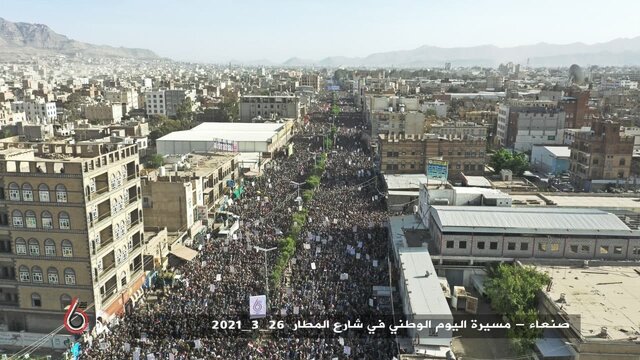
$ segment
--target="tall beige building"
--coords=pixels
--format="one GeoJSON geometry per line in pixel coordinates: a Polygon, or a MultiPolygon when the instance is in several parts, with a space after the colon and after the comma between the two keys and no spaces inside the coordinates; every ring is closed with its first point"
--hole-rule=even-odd
{"type": "Polygon", "coordinates": [[[88,315],[94,319],[97,311],[103,311],[109,315],[121,312],[131,304],[131,297],[144,281],[143,254],[144,235],[137,145],[95,144],[71,145],[64,143],[46,143],[34,144],[2,142],[0,148],[0,278],[0,324],[7,331],[49,332],[62,324],[64,310],[74,296],[89,305],[88,315]]]}

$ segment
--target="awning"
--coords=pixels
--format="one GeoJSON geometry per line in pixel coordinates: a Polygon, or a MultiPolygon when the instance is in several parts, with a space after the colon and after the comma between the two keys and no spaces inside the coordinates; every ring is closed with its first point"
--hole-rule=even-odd
{"type": "Polygon", "coordinates": [[[181,244],[177,244],[172,246],[172,251],[171,249],[170,253],[178,257],[187,261],[190,261],[194,259],[198,254],[198,252],[182,245],[181,244]]]}

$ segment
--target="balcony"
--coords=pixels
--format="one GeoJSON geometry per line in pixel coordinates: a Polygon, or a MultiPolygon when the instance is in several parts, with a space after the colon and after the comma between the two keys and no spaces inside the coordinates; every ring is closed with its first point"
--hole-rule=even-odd
{"type": "Polygon", "coordinates": [[[140,219],[132,219],[132,220],[127,229],[128,229],[129,232],[132,228],[140,223],[141,223],[140,219]]]}
{"type": "Polygon", "coordinates": [[[97,219],[93,219],[91,222],[91,226],[96,227],[100,225],[105,219],[110,219],[111,217],[111,213],[110,211],[106,213],[104,213],[101,215],[99,215],[97,219]]]}
{"type": "Polygon", "coordinates": [[[101,241],[100,245],[96,245],[96,246],[93,252],[93,255],[97,255],[103,251],[104,249],[108,247],[108,245],[112,244],[114,239],[112,236],[104,241],[101,241]]]}
{"type": "Polygon", "coordinates": [[[10,301],[0,300],[0,306],[7,307],[19,307],[19,302],[17,301],[10,301]]]}
{"type": "Polygon", "coordinates": [[[104,267],[102,271],[98,273],[96,281],[97,280],[103,279],[111,272],[115,269],[115,262],[112,263],[106,267],[104,267]]]}

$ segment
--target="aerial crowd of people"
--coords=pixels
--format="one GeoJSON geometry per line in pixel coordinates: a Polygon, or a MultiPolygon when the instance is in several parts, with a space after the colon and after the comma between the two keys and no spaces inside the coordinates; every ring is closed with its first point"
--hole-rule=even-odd
{"type": "Polygon", "coordinates": [[[181,279],[163,288],[155,301],[148,301],[113,321],[101,335],[85,335],[82,340],[82,359],[316,359],[391,359],[399,353],[393,337],[377,335],[325,334],[316,336],[270,327],[269,319],[286,321],[288,327],[298,319],[351,321],[385,315],[389,310],[373,291],[374,286],[390,286],[389,245],[385,210],[373,159],[363,135],[367,127],[361,116],[340,116],[331,121],[327,113],[321,121],[312,121],[300,127],[292,140],[294,147],[293,154],[280,154],[269,162],[260,177],[243,179],[244,193],[224,209],[239,216],[239,230],[227,237],[212,236],[204,241],[197,257],[171,270],[181,279]],[[279,284],[268,283],[269,272],[278,258],[279,249],[265,253],[255,248],[268,249],[277,247],[292,225],[292,214],[306,208],[308,216],[296,241],[296,249],[279,284]],[[308,202],[299,197],[305,182],[323,152],[327,154],[326,167],[318,187],[308,202]],[[267,317],[257,324],[249,318],[249,296],[267,295],[267,317]],[[213,321],[234,323],[224,329],[212,329],[213,321]],[[335,136],[329,145],[325,140],[332,129],[335,136]]]}

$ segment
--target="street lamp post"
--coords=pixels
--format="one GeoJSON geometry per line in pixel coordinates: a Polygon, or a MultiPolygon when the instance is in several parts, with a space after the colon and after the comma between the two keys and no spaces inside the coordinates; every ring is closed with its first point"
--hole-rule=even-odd
{"type": "Polygon", "coordinates": [[[293,181],[291,181],[289,182],[297,186],[297,198],[300,198],[300,192],[299,194],[300,186],[304,184],[305,183],[300,183],[293,181]]]}
{"type": "Polygon", "coordinates": [[[270,248],[268,249],[257,246],[254,246],[255,250],[264,252],[265,258],[265,278],[266,290],[267,302],[268,304],[269,294],[268,279],[267,260],[267,253],[269,252],[277,249],[277,247],[270,248]]]}

